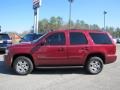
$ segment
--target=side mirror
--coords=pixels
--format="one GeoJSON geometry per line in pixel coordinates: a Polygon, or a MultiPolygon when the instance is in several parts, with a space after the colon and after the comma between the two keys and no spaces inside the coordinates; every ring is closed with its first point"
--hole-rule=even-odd
{"type": "Polygon", "coordinates": [[[42,46],[46,45],[46,41],[45,40],[41,42],[40,45],[42,46]]]}

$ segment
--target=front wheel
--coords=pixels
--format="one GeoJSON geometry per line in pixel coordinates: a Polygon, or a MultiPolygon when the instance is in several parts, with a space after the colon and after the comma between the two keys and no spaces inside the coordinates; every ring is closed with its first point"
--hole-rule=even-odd
{"type": "Polygon", "coordinates": [[[32,72],[33,68],[33,64],[31,60],[30,59],[30,58],[24,56],[20,56],[16,58],[13,64],[13,67],[16,73],[20,75],[26,75],[32,72]]]}
{"type": "Polygon", "coordinates": [[[89,58],[88,62],[87,62],[85,67],[88,72],[88,73],[96,75],[95,74],[101,73],[100,72],[102,71],[103,67],[103,62],[101,58],[96,56],[89,58]]]}

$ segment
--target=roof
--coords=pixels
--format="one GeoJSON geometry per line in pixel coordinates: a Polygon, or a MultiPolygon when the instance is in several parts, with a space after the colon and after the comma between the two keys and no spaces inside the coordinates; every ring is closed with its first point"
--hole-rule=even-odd
{"type": "Polygon", "coordinates": [[[70,29],[66,30],[60,30],[50,31],[53,32],[74,32],[72,31],[77,32],[101,32],[105,33],[105,31],[101,30],[93,30],[81,29],[74,29],[68,30],[70,29]]]}

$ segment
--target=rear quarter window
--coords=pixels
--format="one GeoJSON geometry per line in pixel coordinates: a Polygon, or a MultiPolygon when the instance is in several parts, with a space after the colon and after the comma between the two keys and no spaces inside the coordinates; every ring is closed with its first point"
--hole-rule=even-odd
{"type": "Polygon", "coordinates": [[[93,40],[95,44],[112,44],[112,42],[108,35],[105,33],[90,33],[90,35],[93,40]]]}

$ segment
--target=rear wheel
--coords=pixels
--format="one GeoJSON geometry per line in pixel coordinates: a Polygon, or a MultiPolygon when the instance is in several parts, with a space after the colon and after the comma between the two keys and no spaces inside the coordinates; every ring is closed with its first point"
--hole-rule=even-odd
{"type": "Polygon", "coordinates": [[[20,75],[26,75],[32,72],[33,70],[33,64],[31,60],[30,59],[30,58],[24,56],[20,56],[16,58],[13,64],[13,67],[16,73],[20,75]]]}
{"type": "Polygon", "coordinates": [[[96,56],[89,58],[88,62],[87,62],[85,67],[88,72],[88,73],[93,74],[97,74],[101,72],[103,68],[103,62],[101,58],[96,56]]]}

